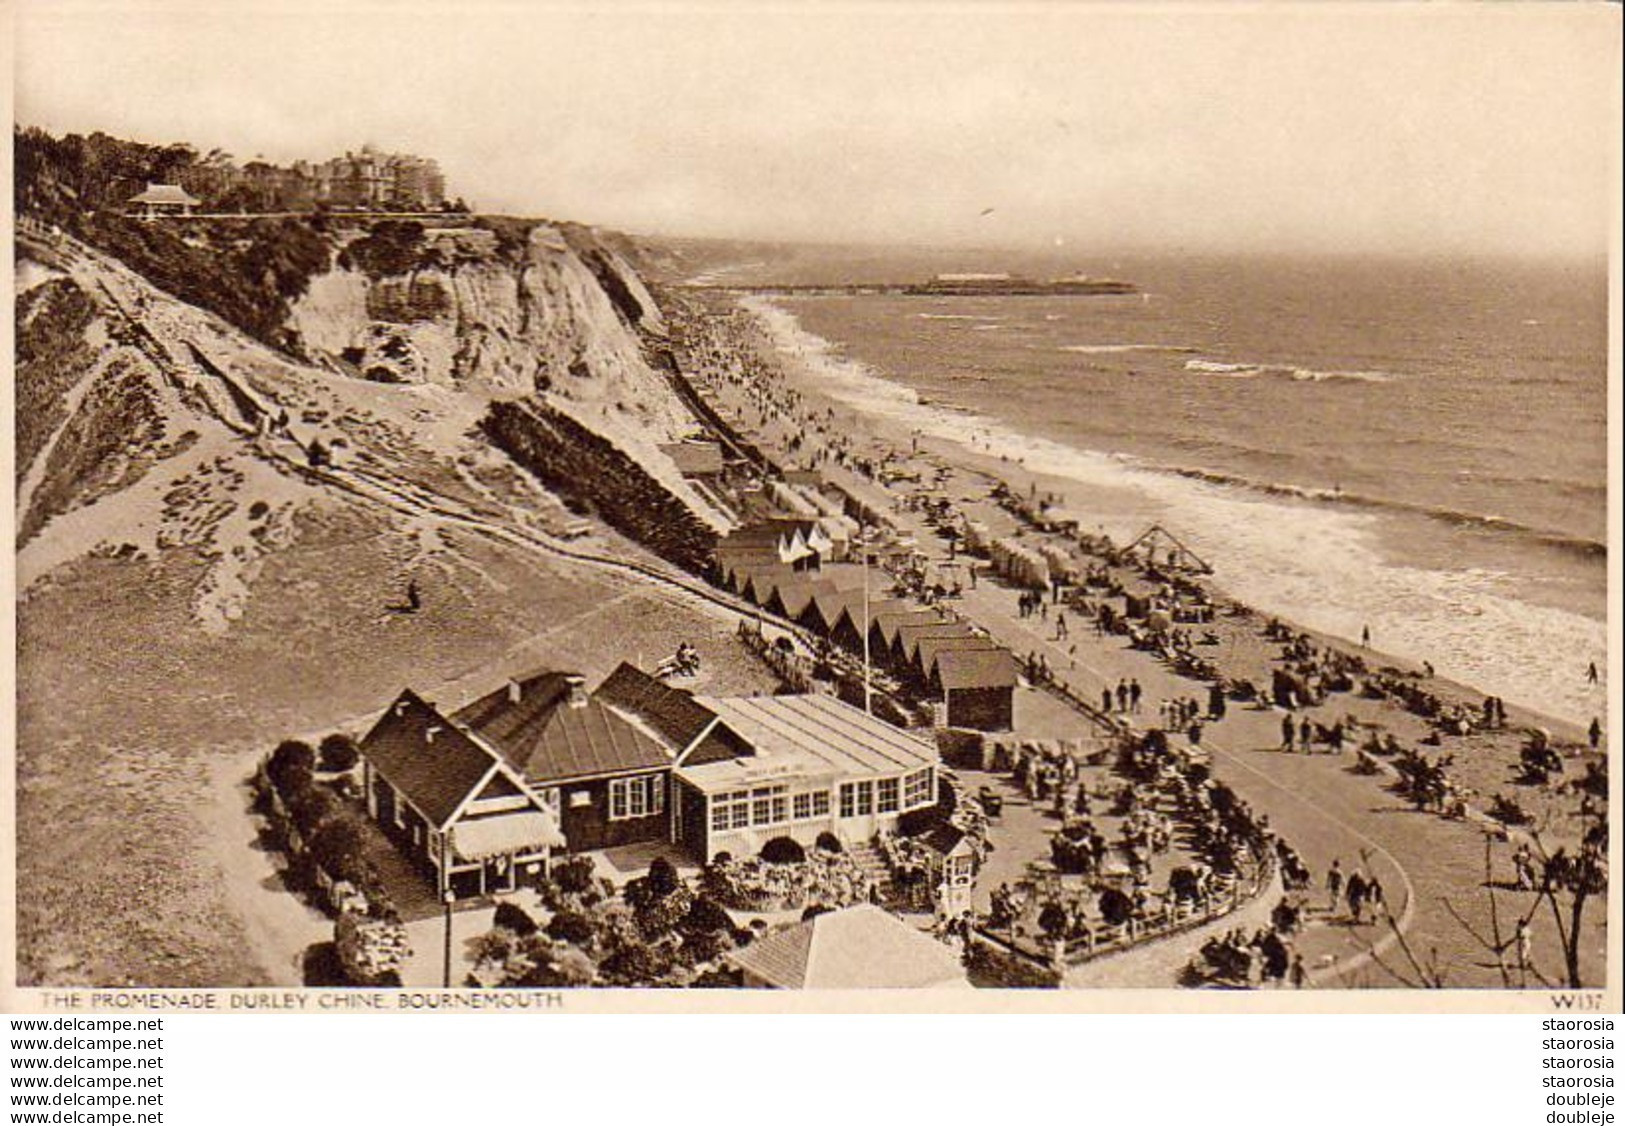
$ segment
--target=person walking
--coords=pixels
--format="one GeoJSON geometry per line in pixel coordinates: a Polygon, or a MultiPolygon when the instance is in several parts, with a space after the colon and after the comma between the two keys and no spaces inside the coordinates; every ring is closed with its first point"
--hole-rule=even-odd
{"type": "Polygon", "coordinates": [[[1305,715],[1301,720],[1299,728],[1299,738],[1302,751],[1307,754],[1312,752],[1313,727],[1309,718],[1305,715]]]}
{"type": "Polygon", "coordinates": [[[1329,902],[1329,912],[1335,911],[1341,898],[1344,884],[1344,876],[1340,866],[1340,859],[1334,859],[1326,875],[1326,886],[1329,902]]]}
{"type": "Polygon", "coordinates": [[[1369,649],[1370,646],[1371,636],[1369,625],[1362,626],[1361,643],[1361,647],[1369,649]]]}
{"type": "Polygon", "coordinates": [[[1294,951],[1288,973],[1289,981],[1294,989],[1303,989],[1307,983],[1307,972],[1301,952],[1294,951]]]}
{"type": "Polygon", "coordinates": [[[1350,913],[1354,923],[1358,925],[1363,922],[1363,913],[1366,901],[1367,889],[1366,880],[1359,871],[1354,871],[1347,880],[1346,897],[1350,913]]]}
{"type": "Polygon", "coordinates": [[[1588,737],[1591,750],[1596,752],[1599,748],[1602,732],[1602,730],[1599,718],[1594,716],[1588,728],[1588,737]]]}
{"type": "Polygon", "coordinates": [[[1293,751],[1295,740],[1295,725],[1293,716],[1289,713],[1283,716],[1281,723],[1281,732],[1282,736],[1281,749],[1288,752],[1293,751]]]}
{"type": "Polygon", "coordinates": [[[1102,688],[1102,712],[1109,715],[1113,710],[1113,696],[1111,687],[1109,685],[1102,688]]]}
{"type": "Polygon", "coordinates": [[[1517,923],[1513,940],[1516,950],[1517,963],[1520,973],[1528,973],[1532,968],[1532,935],[1530,926],[1527,918],[1520,918],[1517,923]]]}
{"type": "Polygon", "coordinates": [[[1140,710],[1140,703],[1142,695],[1142,689],[1140,684],[1136,678],[1130,681],[1129,688],[1129,695],[1130,711],[1134,714],[1139,714],[1140,710]]]}
{"type": "Polygon", "coordinates": [[[1588,663],[1587,678],[1588,685],[1595,685],[1599,684],[1599,672],[1595,661],[1588,663]]]}

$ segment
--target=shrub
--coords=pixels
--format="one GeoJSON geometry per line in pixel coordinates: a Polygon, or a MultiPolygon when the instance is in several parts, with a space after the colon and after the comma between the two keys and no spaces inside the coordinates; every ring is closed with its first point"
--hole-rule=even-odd
{"type": "Polygon", "coordinates": [[[277,746],[270,756],[266,766],[266,773],[272,784],[286,800],[292,791],[301,788],[303,782],[308,782],[316,764],[315,752],[307,743],[297,740],[285,740],[277,746]],[[296,780],[296,776],[302,776],[302,781],[296,780]]]}
{"type": "Polygon", "coordinates": [[[550,874],[560,890],[568,894],[582,894],[592,889],[594,885],[594,867],[591,858],[583,855],[569,857],[553,866],[550,874]]]}
{"type": "Polygon", "coordinates": [[[840,840],[831,832],[825,831],[820,833],[816,839],[815,846],[818,850],[834,854],[844,853],[844,848],[840,840]]]}
{"type": "Polygon", "coordinates": [[[695,898],[685,915],[678,925],[683,932],[691,935],[730,932],[733,928],[732,919],[725,910],[710,897],[702,895],[695,898]]]}
{"type": "Polygon", "coordinates": [[[340,264],[358,270],[376,282],[384,277],[407,274],[421,264],[424,236],[422,225],[413,221],[389,220],[375,224],[367,235],[349,244],[340,255],[340,264]]]}
{"type": "Polygon", "coordinates": [[[693,896],[686,888],[679,888],[675,891],[659,899],[649,900],[635,909],[635,917],[638,928],[645,937],[656,939],[669,934],[686,916],[692,904],[693,896]]]}
{"type": "Polygon", "coordinates": [[[669,860],[662,856],[655,859],[651,864],[646,877],[650,894],[657,898],[664,898],[681,885],[674,867],[669,860]]]}
{"type": "Polygon", "coordinates": [[[584,947],[591,944],[596,934],[596,928],[591,918],[579,912],[568,910],[557,911],[546,926],[546,934],[553,939],[578,947],[584,947]]]}
{"type": "Polygon", "coordinates": [[[791,837],[777,837],[765,842],[759,855],[764,862],[772,864],[788,864],[801,863],[806,860],[806,853],[802,846],[791,837]]]}
{"type": "Polygon", "coordinates": [[[802,921],[808,921],[820,915],[831,912],[832,908],[825,904],[820,903],[816,903],[808,906],[804,909],[800,917],[802,921]]]}
{"type": "Polygon", "coordinates": [[[346,815],[346,809],[341,800],[326,787],[311,785],[287,798],[289,814],[300,833],[307,842],[312,842],[318,831],[328,822],[346,815]]]}
{"type": "Polygon", "coordinates": [[[502,902],[495,908],[494,927],[507,931],[522,938],[531,936],[537,932],[538,926],[535,920],[522,908],[512,902],[502,902]]]}
{"type": "Polygon", "coordinates": [[[557,947],[545,952],[533,951],[536,957],[535,966],[513,984],[525,987],[559,988],[589,986],[596,979],[597,971],[591,960],[581,951],[572,947],[557,947]]]}
{"type": "Polygon", "coordinates": [[[1069,927],[1069,918],[1066,909],[1054,900],[1044,904],[1039,913],[1037,921],[1039,928],[1052,939],[1063,937],[1069,927]]]}
{"type": "Polygon", "coordinates": [[[352,770],[359,759],[359,750],[355,740],[351,736],[341,733],[327,735],[320,743],[319,758],[321,769],[331,772],[340,772],[352,770]]]}
{"type": "Polygon", "coordinates": [[[659,984],[672,968],[672,952],[663,945],[624,940],[614,952],[599,965],[599,971],[611,985],[633,986],[659,984]]]}
{"type": "Polygon", "coordinates": [[[309,854],[312,861],[335,879],[346,880],[360,888],[374,882],[375,873],[365,859],[364,852],[365,838],[364,831],[353,816],[344,813],[324,821],[308,841],[309,854]]]}

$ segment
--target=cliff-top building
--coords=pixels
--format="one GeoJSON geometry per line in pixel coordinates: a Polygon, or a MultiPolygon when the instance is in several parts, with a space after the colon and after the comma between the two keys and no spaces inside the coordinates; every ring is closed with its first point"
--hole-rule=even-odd
{"type": "Polygon", "coordinates": [[[506,892],[545,874],[552,855],[646,843],[671,844],[699,860],[754,855],[770,840],[785,837],[811,848],[827,833],[848,847],[896,829],[902,815],[938,804],[936,745],[829,696],[694,697],[624,663],[590,694],[579,675],[546,671],[516,680],[449,714],[410,692],[403,693],[362,741],[363,783],[369,813],[436,885],[437,893],[463,898],[506,892]]]}

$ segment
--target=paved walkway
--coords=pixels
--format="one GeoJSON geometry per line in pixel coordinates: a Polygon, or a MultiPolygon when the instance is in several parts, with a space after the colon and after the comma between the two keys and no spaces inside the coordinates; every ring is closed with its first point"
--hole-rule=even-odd
{"type": "MultiPolygon", "coordinates": [[[[1297,850],[1314,873],[1317,891],[1334,858],[1346,874],[1358,867],[1378,878],[1419,962],[1435,964],[1450,987],[1503,987],[1495,957],[1471,931],[1487,937],[1495,928],[1485,876],[1485,831],[1476,825],[1418,812],[1387,789],[1385,778],[1355,774],[1353,755],[1283,753],[1278,750],[1281,710],[1232,705],[1223,721],[1205,724],[1202,746],[1212,755],[1215,773],[1297,850]]],[[[1158,700],[1206,696],[1206,685],[1175,675],[1148,652],[1136,650],[1119,636],[1097,637],[1091,625],[1070,615],[1071,638],[1056,641],[1053,606],[1048,620],[1019,617],[1018,590],[983,576],[974,589],[965,587],[957,608],[1018,654],[1043,653],[1055,677],[1087,701],[1098,701],[1103,688],[1131,678],[1141,682],[1145,704],[1136,724],[1154,725],[1158,700]]],[[[1374,987],[1419,983],[1419,977],[1385,925],[1352,926],[1317,915],[1298,945],[1317,985],[1374,987]]],[[[1533,915],[1535,965],[1554,981],[1561,972],[1561,945],[1548,909],[1533,915]]],[[[1606,962],[1605,929],[1599,920],[1588,927],[1581,958],[1586,979],[1602,981],[1606,962]]],[[[939,563],[947,558],[944,545],[916,514],[901,511],[892,516],[918,539],[918,549],[939,563]]],[[[1533,907],[1530,893],[1498,892],[1495,912],[1504,939],[1514,918],[1533,907]]]]}

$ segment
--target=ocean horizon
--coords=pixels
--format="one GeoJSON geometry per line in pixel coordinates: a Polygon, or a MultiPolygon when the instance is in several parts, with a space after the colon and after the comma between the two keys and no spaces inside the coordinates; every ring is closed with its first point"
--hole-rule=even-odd
{"type": "Polygon", "coordinates": [[[1607,266],[1579,261],[1301,258],[1077,258],[864,249],[845,261],[832,251],[722,273],[735,282],[913,281],[952,271],[1107,277],[1135,283],[1139,294],[1105,297],[780,297],[751,303],[768,318],[778,344],[814,361],[828,392],[852,407],[1077,485],[1088,521],[1121,540],[1157,521],[1213,563],[1220,586],[1257,608],[1351,640],[1369,626],[1375,647],[1554,717],[1582,725],[1603,710],[1603,688],[1585,683],[1588,663],[1605,667],[1607,562],[1607,266]]]}

